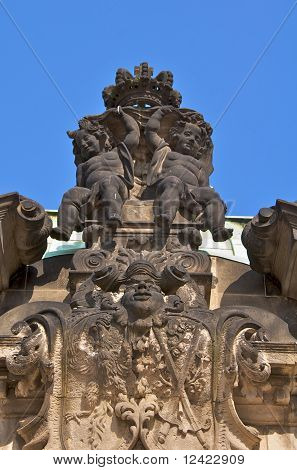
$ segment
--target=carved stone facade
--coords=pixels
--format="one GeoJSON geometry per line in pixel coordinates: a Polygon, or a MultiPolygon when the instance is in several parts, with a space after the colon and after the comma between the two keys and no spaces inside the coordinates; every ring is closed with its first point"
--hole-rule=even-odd
{"type": "MultiPolygon", "coordinates": [[[[233,231],[225,227],[225,204],[209,184],[209,177],[213,170],[211,128],[197,111],[179,108],[182,96],[172,88],[173,76],[168,70],[153,77],[153,70],[145,63],[135,68],[134,76],[124,68],[117,71],[115,85],[105,88],[103,96],[107,111],[101,115],[83,117],[77,130],[67,133],[73,140],[78,184],[64,194],[60,207],[57,227],[52,228],[48,217],[37,203],[9,195],[1,198],[15,235],[8,252],[4,249],[1,256],[8,260],[14,255],[16,260],[1,272],[2,299],[0,323],[0,444],[3,449],[227,449],[297,448],[296,377],[297,298],[294,292],[294,205],[279,200],[275,208],[264,210],[245,229],[243,237],[254,271],[239,263],[212,257],[201,249],[201,231],[209,230],[215,243],[230,240],[233,231]],[[36,261],[44,254],[47,235],[67,242],[73,230],[82,232],[86,247],[70,255],[36,261]],[[270,281],[272,292],[264,291],[270,281]]],[[[2,248],[6,239],[5,226],[2,221],[2,248]]]]}

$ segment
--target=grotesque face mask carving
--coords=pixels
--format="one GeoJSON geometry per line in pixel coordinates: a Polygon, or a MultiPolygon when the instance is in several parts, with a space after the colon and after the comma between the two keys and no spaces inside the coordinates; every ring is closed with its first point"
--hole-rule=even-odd
{"type": "Polygon", "coordinates": [[[128,313],[129,320],[131,321],[142,318],[146,318],[155,313],[157,313],[160,308],[164,306],[164,298],[160,288],[156,285],[150,282],[144,281],[139,281],[139,282],[127,287],[124,294],[122,298],[122,303],[128,313]]]}

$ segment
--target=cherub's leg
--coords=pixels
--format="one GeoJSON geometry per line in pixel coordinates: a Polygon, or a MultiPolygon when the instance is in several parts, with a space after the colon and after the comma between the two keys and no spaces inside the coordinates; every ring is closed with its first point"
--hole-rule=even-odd
{"type": "Polygon", "coordinates": [[[128,191],[126,185],[120,177],[111,174],[101,179],[99,183],[100,188],[99,192],[100,202],[104,209],[104,213],[105,221],[107,225],[116,227],[121,225],[122,221],[122,207],[124,203],[128,196],[128,191]]]}
{"type": "Polygon", "coordinates": [[[184,186],[182,182],[178,177],[174,176],[167,176],[158,184],[156,192],[156,197],[154,205],[154,209],[155,221],[157,225],[166,229],[170,228],[173,221],[180,206],[180,201],[184,190],[184,186]]]}
{"type": "Polygon", "coordinates": [[[218,193],[216,193],[213,189],[208,187],[198,188],[193,191],[192,192],[196,200],[204,206],[204,210],[207,226],[211,232],[213,237],[213,241],[224,241],[232,237],[233,230],[225,228],[225,219],[226,207],[224,203],[221,199],[218,193]]]}
{"type": "Polygon", "coordinates": [[[79,214],[81,207],[86,201],[90,194],[90,190],[86,188],[74,187],[67,191],[63,196],[61,204],[58,211],[58,220],[57,227],[53,228],[51,232],[51,237],[60,240],[68,241],[70,238],[73,231],[77,227],[79,220],[79,214]]]}

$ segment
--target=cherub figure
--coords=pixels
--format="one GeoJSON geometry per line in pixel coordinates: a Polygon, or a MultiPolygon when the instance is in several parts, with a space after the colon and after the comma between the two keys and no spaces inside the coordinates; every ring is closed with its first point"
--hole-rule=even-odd
{"type": "Polygon", "coordinates": [[[203,120],[202,116],[197,115],[201,120],[191,122],[184,118],[177,122],[175,127],[171,128],[169,132],[170,142],[166,143],[158,134],[160,127],[160,122],[166,113],[175,111],[173,107],[165,106],[156,110],[147,123],[145,130],[145,137],[153,155],[147,178],[147,186],[155,186],[156,194],[154,206],[155,224],[168,232],[178,210],[181,209],[186,218],[193,221],[203,212],[205,219],[204,229],[209,229],[212,234],[214,241],[224,241],[232,237],[232,230],[224,228],[226,207],[219,195],[209,185],[209,163],[204,157],[211,147],[211,127],[203,120]]]}
{"type": "Polygon", "coordinates": [[[127,199],[134,182],[134,166],[131,153],[137,146],[139,142],[139,128],[135,120],[118,107],[110,112],[122,119],[126,131],[126,135],[123,141],[113,148],[111,136],[105,127],[100,125],[94,125],[84,118],[80,123],[80,128],[76,131],[68,132],[69,136],[74,139],[74,152],[76,157],[77,171],[77,184],[63,195],[62,201],[58,213],[58,223],[51,233],[52,238],[68,241],[73,230],[81,231],[81,223],[83,218],[93,218],[100,207],[102,215],[102,220],[107,226],[116,227],[121,225],[121,213],[123,204],[127,199]],[[81,211],[83,205],[85,210],[83,217],[81,211]]]}

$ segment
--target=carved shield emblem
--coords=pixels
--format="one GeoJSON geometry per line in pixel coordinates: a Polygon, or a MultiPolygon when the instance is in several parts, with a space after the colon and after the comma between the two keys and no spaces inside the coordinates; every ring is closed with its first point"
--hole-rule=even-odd
{"type": "Polygon", "coordinates": [[[212,395],[211,394],[213,353],[210,333],[204,325],[194,318],[178,315],[169,315],[166,321],[154,318],[146,319],[141,325],[131,323],[125,324],[119,316],[118,322],[111,313],[103,312],[77,318],[69,332],[67,366],[67,397],[64,405],[63,432],[66,449],[131,449],[136,445],[150,449],[174,449],[207,448],[212,447],[213,423],[212,395]]]}

